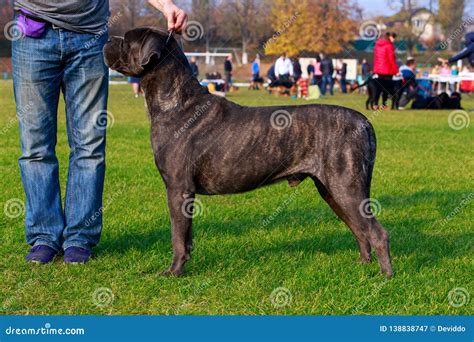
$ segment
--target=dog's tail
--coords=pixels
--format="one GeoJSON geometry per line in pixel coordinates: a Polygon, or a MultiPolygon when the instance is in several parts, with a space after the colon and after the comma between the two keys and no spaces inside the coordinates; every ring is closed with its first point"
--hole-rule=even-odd
{"type": "Polygon", "coordinates": [[[353,92],[360,88],[364,87],[368,84],[369,80],[369,79],[367,80],[363,83],[359,85],[358,83],[352,90],[352,92],[353,92]]]}
{"type": "Polygon", "coordinates": [[[364,160],[366,172],[366,182],[367,186],[366,188],[368,191],[367,198],[370,198],[370,193],[372,177],[373,172],[375,163],[376,155],[376,137],[374,129],[372,125],[368,119],[365,125],[366,147],[366,152],[364,160]]]}
{"type": "Polygon", "coordinates": [[[365,82],[359,85],[358,83],[352,90],[352,92],[353,92],[358,89],[363,87],[367,86],[367,85],[370,81],[371,80],[377,77],[376,75],[373,75],[369,76],[365,82]]]}

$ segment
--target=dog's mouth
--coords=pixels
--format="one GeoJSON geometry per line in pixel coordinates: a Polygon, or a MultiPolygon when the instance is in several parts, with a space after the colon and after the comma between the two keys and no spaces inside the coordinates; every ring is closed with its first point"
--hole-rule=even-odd
{"type": "Polygon", "coordinates": [[[118,37],[112,37],[105,45],[103,50],[104,52],[104,60],[106,65],[112,69],[119,71],[120,66],[121,62],[120,53],[116,53],[122,51],[123,45],[123,39],[118,37]]]}

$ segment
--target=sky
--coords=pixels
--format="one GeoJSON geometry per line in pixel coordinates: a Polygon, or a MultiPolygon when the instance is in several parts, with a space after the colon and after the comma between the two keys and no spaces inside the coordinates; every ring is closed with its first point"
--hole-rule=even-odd
{"type": "MultiPolygon", "coordinates": [[[[399,0],[356,0],[361,6],[364,10],[364,15],[368,17],[376,15],[390,15],[396,13],[400,9],[399,0]]],[[[429,8],[430,0],[418,0],[417,3],[420,7],[424,7],[429,8]]],[[[437,2],[439,2],[435,0],[430,1],[432,2],[435,11],[437,8],[437,2]]],[[[465,3],[468,3],[474,0],[465,0],[465,3]]]]}

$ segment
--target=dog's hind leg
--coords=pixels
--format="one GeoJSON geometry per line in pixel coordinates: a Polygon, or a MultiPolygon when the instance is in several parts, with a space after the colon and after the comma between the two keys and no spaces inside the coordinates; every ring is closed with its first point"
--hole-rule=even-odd
{"type": "Polygon", "coordinates": [[[392,271],[388,233],[375,218],[372,212],[370,197],[371,182],[376,153],[376,139],[372,126],[367,121],[359,123],[364,129],[359,132],[364,133],[350,137],[347,144],[335,147],[327,152],[325,168],[314,173],[312,177],[322,196],[328,203],[337,215],[347,224],[354,234],[358,242],[362,260],[370,261],[370,249],[375,250],[382,272],[388,276],[392,276],[392,271]]]}
{"type": "Polygon", "coordinates": [[[167,275],[173,275],[178,276],[183,273],[183,267],[186,261],[190,259],[191,255],[192,241],[192,218],[194,207],[194,194],[185,191],[177,190],[167,189],[168,204],[170,213],[172,230],[173,262],[169,269],[162,274],[167,275]]]}
{"type": "Polygon", "coordinates": [[[346,224],[351,230],[358,241],[361,259],[364,263],[371,261],[371,246],[377,254],[382,273],[392,277],[392,270],[390,254],[388,233],[378,222],[373,215],[368,200],[368,196],[364,194],[363,187],[357,186],[357,179],[350,184],[341,185],[340,180],[331,184],[327,187],[317,180],[315,180],[316,185],[322,196],[334,211],[346,224]],[[340,196],[334,194],[343,192],[340,196]]]}
{"type": "Polygon", "coordinates": [[[368,238],[362,229],[353,225],[351,219],[346,214],[344,210],[340,206],[334,199],[323,184],[315,177],[312,178],[320,194],[340,219],[350,228],[354,235],[358,243],[360,254],[360,258],[361,262],[366,263],[371,263],[371,246],[368,238]]]}

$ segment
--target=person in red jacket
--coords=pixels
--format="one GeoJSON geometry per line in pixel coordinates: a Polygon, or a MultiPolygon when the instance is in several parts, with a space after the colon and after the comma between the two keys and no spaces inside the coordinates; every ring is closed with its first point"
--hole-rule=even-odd
{"type": "Polygon", "coordinates": [[[374,47],[374,57],[373,72],[381,76],[393,76],[399,73],[399,69],[396,62],[394,42],[396,38],[396,34],[392,32],[387,32],[384,38],[379,39],[376,43],[374,47]]]}
{"type": "MultiPolygon", "coordinates": [[[[396,62],[394,41],[396,40],[396,33],[392,32],[387,32],[384,38],[379,39],[374,46],[374,57],[373,72],[378,76],[377,81],[378,85],[382,88],[381,91],[384,95],[384,106],[386,106],[387,95],[392,93],[394,87],[393,76],[398,75],[399,73],[399,68],[396,62]]],[[[378,96],[377,98],[377,104],[378,102],[378,96]]]]}

